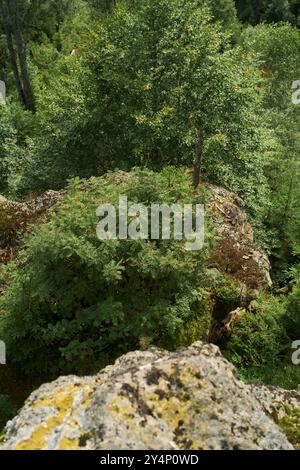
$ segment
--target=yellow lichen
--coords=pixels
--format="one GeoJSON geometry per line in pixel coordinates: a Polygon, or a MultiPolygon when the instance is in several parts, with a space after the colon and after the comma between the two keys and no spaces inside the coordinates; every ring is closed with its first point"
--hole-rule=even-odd
{"type": "MultiPolygon", "coordinates": [[[[142,402],[150,414],[158,416],[160,420],[166,423],[172,433],[177,444],[182,449],[189,449],[194,450],[203,448],[203,442],[198,438],[196,439],[189,434],[190,425],[189,421],[190,417],[201,410],[195,406],[194,398],[192,393],[190,394],[191,389],[204,386],[193,369],[187,369],[178,374],[177,370],[170,370],[161,377],[157,385],[150,386],[143,389],[139,386],[138,395],[132,397],[124,395],[119,395],[112,400],[107,409],[118,418],[118,421],[125,422],[139,415],[139,409],[142,402]],[[176,385],[174,386],[168,387],[168,383],[176,385]]],[[[133,433],[137,432],[140,437],[140,426],[137,420],[135,428],[130,422],[130,432],[133,433]]],[[[147,416],[147,411],[145,411],[145,419],[147,416]]]]}
{"type": "MultiPolygon", "coordinates": [[[[68,429],[72,428],[79,428],[76,420],[72,415],[78,412],[78,406],[74,411],[73,408],[74,399],[80,394],[82,394],[80,405],[86,407],[90,401],[91,389],[87,389],[83,392],[72,384],[67,386],[54,389],[50,396],[46,396],[32,405],[35,408],[51,408],[56,414],[47,419],[46,422],[34,429],[30,437],[16,445],[12,450],[39,450],[45,448],[46,444],[46,438],[60,425],[68,418],[68,429]]],[[[60,443],[60,449],[78,449],[79,445],[76,440],[63,437],[60,443]]]]}
{"type": "Polygon", "coordinates": [[[79,450],[80,448],[79,444],[77,439],[71,439],[65,436],[60,442],[59,450],[79,450]]]}

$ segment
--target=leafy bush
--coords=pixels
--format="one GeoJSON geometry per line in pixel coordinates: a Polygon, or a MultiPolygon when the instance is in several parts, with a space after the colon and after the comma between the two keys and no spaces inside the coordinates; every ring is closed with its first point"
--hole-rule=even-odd
{"type": "Polygon", "coordinates": [[[21,149],[17,146],[17,138],[16,136],[17,132],[13,123],[12,116],[9,109],[2,105],[0,108],[0,193],[7,191],[10,168],[13,164],[13,160],[17,159],[22,153],[21,149]]]}
{"type": "Polygon", "coordinates": [[[278,358],[282,352],[282,347],[284,336],[284,330],[274,313],[264,311],[256,313],[250,313],[242,317],[236,325],[230,338],[226,346],[227,352],[227,357],[240,368],[243,369],[250,366],[255,367],[266,365],[271,366],[278,358]]]}
{"type": "Polygon", "coordinates": [[[243,290],[241,285],[238,281],[234,281],[226,278],[222,276],[218,281],[214,283],[212,291],[215,303],[214,310],[214,317],[218,319],[222,319],[226,318],[228,314],[243,304],[243,290]]]}
{"type": "Polygon", "coordinates": [[[287,307],[287,310],[283,318],[283,322],[286,329],[288,333],[292,340],[300,340],[300,289],[298,285],[294,290],[292,294],[290,295],[287,307]]]}
{"type": "MultiPolygon", "coordinates": [[[[286,309],[283,319],[284,325],[289,335],[292,340],[300,340],[300,266],[299,264],[290,270],[290,274],[294,280],[295,284],[293,289],[288,298],[287,302],[286,309]]],[[[295,255],[299,256],[300,249],[298,248],[295,253],[295,255]]]]}
{"type": "Polygon", "coordinates": [[[292,350],[291,347],[292,342],[291,331],[287,326],[287,318],[286,301],[272,296],[268,296],[255,303],[261,307],[255,312],[249,312],[243,317],[236,324],[230,337],[223,340],[222,348],[225,356],[237,367],[240,374],[244,379],[254,381],[271,384],[287,388],[297,388],[300,384],[300,374],[299,367],[292,364],[291,359],[292,350]]]}
{"type": "MultiPolygon", "coordinates": [[[[97,370],[128,350],[153,344],[171,348],[180,345],[180,332],[190,322],[201,320],[202,330],[198,328],[198,338],[204,337],[209,321],[209,314],[205,309],[203,262],[208,250],[207,246],[201,251],[186,251],[184,241],[164,240],[150,241],[146,240],[130,241],[113,240],[101,241],[96,237],[96,208],[103,203],[119,204],[119,195],[127,194],[129,202],[141,202],[147,205],[153,202],[164,202],[201,203],[205,194],[194,195],[189,178],[185,171],[166,168],[160,175],[147,171],[135,171],[129,174],[119,172],[86,181],[76,179],[71,181],[62,203],[52,210],[49,223],[39,224],[27,241],[26,246],[19,260],[7,268],[4,275],[8,285],[1,299],[0,308],[0,336],[6,343],[9,360],[12,365],[32,377],[50,377],[63,373],[86,373],[97,370]]],[[[186,330],[183,342],[187,342],[186,330]]],[[[196,339],[194,331],[192,340],[196,339]]]]}

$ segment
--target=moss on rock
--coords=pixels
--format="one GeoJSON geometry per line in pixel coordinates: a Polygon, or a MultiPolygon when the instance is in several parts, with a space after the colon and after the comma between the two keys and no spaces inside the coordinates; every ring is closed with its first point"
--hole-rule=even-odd
{"type": "Polygon", "coordinates": [[[296,450],[300,450],[300,409],[290,408],[292,407],[286,407],[286,415],[279,421],[279,425],[286,435],[289,440],[296,450]]]}

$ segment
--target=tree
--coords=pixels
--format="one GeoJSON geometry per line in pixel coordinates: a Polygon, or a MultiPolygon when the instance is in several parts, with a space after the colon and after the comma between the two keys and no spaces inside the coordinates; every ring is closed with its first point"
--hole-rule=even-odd
{"type": "Polygon", "coordinates": [[[0,13],[1,13],[3,29],[6,37],[8,52],[11,65],[14,75],[15,80],[16,88],[19,94],[20,99],[23,104],[25,103],[25,99],[24,92],[22,87],[21,80],[18,68],[16,53],[14,47],[12,30],[11,30],[9,14],[7,4],[4,0],[1,0],[0,5],[0,13]]]}
{"type": "Polygon", "coordinates": [[[193,178],[193,188],[197,188],[200,182],[201,178],[201,173],[203,161],[204,145],[204,140],[205,138],[204,134],[203,129],[201,126],[198,131],[198,135],[196,147],[196,157],[194,165],[193,178]]]}
{"type": "Polygon", "coordinates": [[[116,7],[115,12],[104,20],[98,34],[98,39],[91,47],[87,64],[91,72],[88,90],[91,97],[86,100],[89,118],[71,145],[74,157],[84,141],[88,138],[94,143],[82,163],[86,164],[92,159],[100,165],[146,165],[157,169],[169,163],[191,165],[195,160],[195,147],[197,151],[197,174],[194,184],[201,174],[238,192],[252,205],[256,205],[261,198],[256,191],[264,191],[262,163],[259,154],[262,140],[259,116],[259,96],[256,92],[259,78],[254,62],[240,54],[238,49],[234,51],[230,50],[226,33],[213,20],[208,8],[193,0],[186,2],[182,0],[140,0],[132,9],[132,1],[125,2],[116,7]],[[261,189],[250,189],[251,178],[261,178],[261,189]]]}
{"type": "Polygon", "coordinates": [[[234,0],[205,0],[205,4],[206,4],[210,7],[212,14],[214,20],[222,22],[220,23],[235,36],[236,36],[240,28],[237,15],[237,11],[234,0]]]}
{"type": "Polygon", "coordinates": [[[26,45],[22,35],[20,19],[20,14],[18,0],[0,0],[0,11],[4,33],[5,33],[10,62],[14,75],[16,87],[21,101],[26,109],[35,113],[35,102],[30,80],[27,61],[26,50],[26,45]]]}
{"type": "Polygon", "coordinates": [[[284,21],[288,21],[294,24],[299,24],[300,6],[299,0],[257,0],[254,2],[251,0],[236,0],[236,4],[239,16],[241,20],[250,24],[255,25],[261,22],[266,21],[271,23],[284,21]]]}
{"type": "Polygon", "coordinates": [[[49,187],[64,187],[66,179],[79,175],[83,177],[102,174],[113,168],[127,169],[139,165],[158,170],[169,164],[193,166],[197,157],[198,173],[197,179],[206,179],[235,191],[244,198],[251,215],[261,213],[267,198],[267,187],[263,172],[265,144],[268,140],[260,104],[261,77],[257,64],[250,53],[246,54],[238,48],[233,49],[227,29],[213,19],[210,8],[194,0],[187,2],[180,0],[143,0],[134,3],[129,0],[120,2],[111,14],[102,16],[94,25],[86,50],[81,57],[61,61],[61,74],[51,76],[51,83],[43,93],[41,105],[45,111],[45,122],[35,139],[34,158],[26,168],[27,188],[41,191],[49,187]],[[204,137],[199,141],[200,129],[204,137]]]}
{"type": "Polygon", "coordinates": [[[0,194],[6,192],[8,184],[8,180],[10,176],[10,171],[13,167],[13,162],[18,158],[22,158],[23,154],[22,149],[18,146],[17,141],[17,132],[12,122],[12,117],[8,106],[0,106],[0,194]]]}
{"type": "Polygon", "coordinates": [[[271,231],[272,235],[269,246],[273,268],[273,274],[274,280],[280,283],[285,281],[287,267],[295,261],[293,253],[296,247],[300,245],[300,210],[300,186],[299,182],[300,168],[299,156],[300,150],[300,123],[299,106],[292,104],[292,83],[300,74],[299,58],[300,52],[300,34],[298,29],[288,24],[282,25],[262,25],[247,28],[242,35],[242,46],[246,53],[252,51],[258,54],[266,79],[263,105],[266,110],[265,119],[275,138],[276,145],[271,148],[266,161],[265,169],[271,191],[272,205],[269,209],[265,226],[271,231]]]}
{"type": "Polygon", "coordinates": [[[96,10],[98,10],[102,12],[112,12],[112,11],[117,4],[117,0],[87,0],[90,5],[96,10]]]}

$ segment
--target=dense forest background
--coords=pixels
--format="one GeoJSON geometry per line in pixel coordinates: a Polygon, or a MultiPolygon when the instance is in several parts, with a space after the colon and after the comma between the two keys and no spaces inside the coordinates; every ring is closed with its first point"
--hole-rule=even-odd
{"type": "MultiPolygon", "coordinates": [[[[225,353],[238,367],[244,377],[296,388],[300,382],[300,372],[290,364],[291,341],[300,339],[300,109],[299,101],[300,59],[300,0],[138,0],[0,0],[0,79],[6,83],[6,104],[0,106],[0,191],[2,195],[17,200],[31,199],[49,189],[61,190],[68,184],[74,189],[81,178],[100,177],[111,170],[130,170],[139,166],[154,175],[148,188],[126,188],[136,194],[148,190],[149,200],[165,196],[167,192],[157,193],[156,184],[165,187],[168,169],[197,166],[196,183],[206,181],[226,188],[236,193],[243,199],[258,242],[269,255],[272,266],[273,290],[258,299],[262,314],[249,316],[239,324],[230,340],[223,345],[225,353]],[[277,294],[286,285],[289,291],[287,297],[277,294]]],[[[109,300],[105,305],[106,324],[102,337],[108,334],[110,345],[93,338],[89,329],[79,332],[69,323],[71,299],[68,292],[61,293],[66,318],[45,331],[50,317],[47,305],[50,287],[45,287],[48,274],[44,261],[51,244],[55,245],[56,234],[76,217],[82,222],[81,229],[86,226],[73,198],[74,211],[49,233],[42,229],[29,245],[30,271],[14,264],[2,269],[9,286],[2,296],[0,334],[14,354],[18,368],[32,357],[40,358],[28,372],[35,375],[43,368],[47,357],[51,358],[51,348],[66,348],[56,368],[49,368],[48,377],[76,370],[86,373],[85,363],[97,364],[98,352],[105,353],[105,363],[124,351],[118,349],[110,354],[111,345],[120,341],[119,323],[123,325],[129,338],[138,326],[124,320],[119,301],[109,300]],[[29,276],[37,295],[28,302],[29,276]],[[84,351],[79,344],[85,334],[84,351]]],[[[182,294],[179,307],[171,312],[167,321],[159,323],[158,337],[168,331],[165,345],[172,347],[185,314],[185,303],[192,303],[182,294]]],[[[182,286],[193,295],[196,280],[187,274],[194,261],[188,258],[171,290],[179,292],[182,286]]],[[[104,281],[110,285],[111,299],[122,270],[114,259],[105,254],[98,263],[110,263],[104,281]]],[[[164,276],[163,251],[154,262],[149,251],[140,258],[140,270],[159,265],[161,272],[152,276],[164,276]]],[[[150,331],[157,322],[157,312],[163,303],[145,319],[147,344],[157,337],[150,331]]],[[[87,265],[93,266],[91,242],[88,234],[79,232],[86,251],[81,253],[87,265]]],[[[186,196],[194,197],[181,174],[179,170],[175,180],[186,196]]],[[[179,257],[172,252],[165,261],[178,270],[179,257]]],[[[97,286],[97,270],[94,266],[89,273],[90,285],[97,286]]],[[[136,346],[131,340],[123,344],[125,350],[136,346]]],[[[95,298],[84,299],[90,310],[95,298]]],[[[124,302],[132,302],[124,290],[124,302]]],[[[68,274],[63,269],[58,273],[62,278],[68,274]]],[[[115,198],[113,183],[108,189],[115,198]]],[[[118,253],[120,263],[126,254],[118,253]]],[[[64,253],[69,249],[66,241],[63,247],[64,253]]]]}

